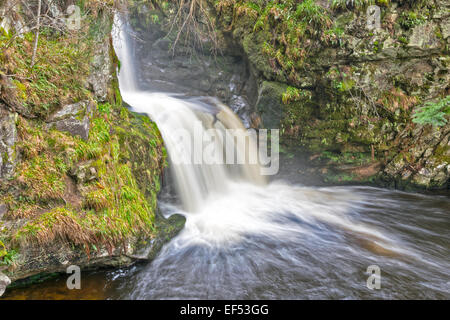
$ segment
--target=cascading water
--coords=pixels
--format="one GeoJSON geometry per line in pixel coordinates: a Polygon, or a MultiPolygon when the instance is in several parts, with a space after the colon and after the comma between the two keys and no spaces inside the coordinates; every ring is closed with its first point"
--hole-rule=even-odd
{"type": "MultiPolygon", "coordinates": [[[[199,210],[207,197],[213,194],[225,193],[232,179],[241,178],[249,182],[257,184],[264,184],[265,180],[259,173],[259,166],[252,164],[241,164],[234,173],[228,166],[222,165],[223,159],[219,153],[212,154],[210,164],[204,164],[203,157],[195,154],[192,148],[196,146],[191,139],[195,137],[212,142],[215,149],[231,149],[239,156],[243,154],[241,146],[228,139],[223,142],[218,139],[226,129],[234,129],[238,132],[246,130],[238,117],[228,108],[216,100],[208,99],[210,104],[184,100],[161,93],[150,93],[139,90],[136,80],[133,59],[130,54],[128,44],[127,25],[116,18],[116,24],[124,26],[116,32],[116,49],[121,62],[121,69],[119,77],[120,88],[123,100],[131,106],[134,111],[148,114],[157,124],[162,134],[169,156],[170,166],[179,195],[186,210],[190,212],[199,210]],[[194,158],[189,157],[192,153],[194,158]]],[[[256,147],[251,145],[250,148],[252,152],[256,147]]]]}
{"type": "MultiPolygon", "coordinates": [[[[133,111],[146,114],[157,123],[167,148],[175,183],[184,208],[185,213],[190,213],[193,217],[202,212],[210,212],[217,224],[222,225],[221,219],[229,220],[234,217],[230,224],[238,223],[240,232],[250,228],[257,228],[258,214],[248,217],[241,211],[248,203],[252,196],[267,198],[263,206],[258,205],[263,212],[267,210],[271,211],[274,204],[278,207],[287,205],[290,201],[277,196],[285,188],[285,194],[295,200],[294,205],[300,204],[309,198],[317,197],[312,190],[306,193],[302,190],[296,194],[296,189],[288,186],[277,185],[279,192],[267,192],[270,188],[266,186],[265,179],[260,175],[258,165],[245,164],[240,166],[240,170],[233,172],[223,161],[222,157],[217,159],[216,164],[195,163],[190,154],[200,150],[192,150],[192,141],[175,133],[181,128],[188,137],[206,136],[206,140],[213,141],[215,150],[224,148],[213,135],[220,135],[223,129],[236,129],[245,131],[243,124],[229,108],[217,102],[213,105],[200,104],[174,97],[164,93],[153,93],[139,90],[135,77],[136,69],[133,62],[134,58],[130,55],[127,30],[128,25],[117,18],[116,25],[123,26],[115,31],[115,48],[121,62],[121,69],[119,75],[119,84],[123,100],[132,107],[133,111]],[[217,203],[226,198],[224,205],[230,212],[222,215],[218,213],[217,203]],[[235,197],[244,194],[244,198],[237,202],[237,206],[231,210],[235,197]],[[218,121],[214,121],[213,116],[207,111],[217,112],[218,121]],[[194,124],[202,124],[195,129],[194,124]],[[270,204],[272,198],[276,203],[270,204]],[[251,219],[242,225],[247,218],[251,219]]],[[[318,208],[309,211],[302,219],[318,218],[358,232],[365,232],[381,239],[386,237],[377,232],[350,222],[345,216],[346,203],[344,200],[331,211],[318,208]]],[[[232,149],[238,156],[247,153],[245,145],[236,143],[232,140],[227,140],[227,144],[233,144],[224,149],[232,149]]],[[[251,151],[256,152],[255,146],[250,146],[251,151]]],[[[249,209],[257,209],[254,203],[249,209]]],[[[229,229],[227,233],[233,233],[229,229]]],[[[220,236],[215,233],[214,237],[220,236]]],[[[274,224],[270,223],[272,229],[274,224]]]]}
{"type": "MultiPolygon", "coordinates": [[[[363,188],[326,188],[318,189],[290,185],[284,182],[267,183],[255,164],[223,165],[223,155],[213,153],[213,164],[189,163],[185,158],[192,149],[192,143],[175,133],[181,129],[191,137],[200,135],[213,142],[214,149],[234,150],[239,158],[249,150],[234,141],[222,141],[216,137],[226,129],[244,129],[242,123],[232,111],[211,98],[188,98],[162,93],[146,92],[139,88],[135,74],[137,69],[130,51],[128,26],[117,17],[114,30],[114,44],[121,63],[119,79],[122,98],[134,111],[147,114],[159,127],[169,155],[171,173],[183,208],[161,202],[165,215],[181,211],[187,218],[185,229],[165,247],[155,260],[143,269],[129,270],[127,274],[121,276],[131,280],[121,283],[119,297],[128,298],[343,298],[370,297],[373,293],[365,287],[365,271],[368,265],[379,264],[386,273],[402,270],[399,277],[419,279],[436,297],[448,295],[448,282],[443,281],[448,263],[437,248],[440,261],[418,250],[411,238],[396,236],[394,228],[386,229],[369,210],[371,194],[383,194],[379,189],[363,188]],[[424,265],[411,273],[407,268],[415,263],[424,265]],[[427,277],[427,270],[432,270],[435,277],[427,277]]],[[[389,289],[375,293],[380,297],[391,297],[400,291],[407,292],[407,288],[395,278],[385,285],[389,289]]],[[[383,198],[376,204],[388,212],[392,204],[383,198]]],[[[250,143],[250,152],[255,152],[256,145],[250,143]]]]}

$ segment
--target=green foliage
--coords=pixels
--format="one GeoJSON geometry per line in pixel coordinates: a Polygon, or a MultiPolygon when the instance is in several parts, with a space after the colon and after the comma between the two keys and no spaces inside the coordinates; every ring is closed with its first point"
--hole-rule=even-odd
{"type": "Polygon", "coordinates": [[[233,28],[244,32],[244,50],[249,51],[257,41],[258,50],[262,57],[257,59],[266,64],[264,69],[271,69],[276,74],[289,80],[289,82],[295,85],[300,82],[300,71],[304,68],[305,58],[309,52],[318,49],[318,43],[339,43],[337,38],[342,30],[336,29],[331,31],[333,24],[328,12],[324,7],[312,0],[296,1],[292,0],[280,1],[266,1],[220,0],[216,2],[216,9],[224,24],[230,24],[224,28],[233,28]]]}
{"type": "Polygon", "coordinates": [[[419,108],[415,112],[413,116],[413,122],[424,125],[426,124],[430,124],[436,127],[444,126],[448,121],[446,117],[450,114],[450,95],[449,95],[437,102],[428,102],[423,106],[419,108]]]}
{"type": "Polygon", "coordinates": [[[328,26],[330,19],[322,6],[316,4],[314,0],[305,0],[297,5],[295,15],[298,20],[306,23],[311,24],[316,27],[321,27],[328,26]]]}
{"type": "Polygon", "coordinates": [[[86,48],[86,43],[82,43],[76,39],[52,32],[45,28],[42,28],[37,54],[37,62],[31,70],[30,68],[33,38],[32,33],[28,33],[22,38],[18,37],[10,44],[8,37],[0,36],[0,63],[2,72],[13,75],[13,81],[16,87],[19,100],[32,114],[44,117],[48,115],[62,104],[67,104],[86,99],[89,93],[85,86],[84,80],[87,76],[89,71],[89,63],[92,52],[86,48]]]}
{"type": "Polygon", "coordinates": [[[293,87],[289,86],[283,94],[282,96],[282,100],[284,104],[288,104],[292,102],[300,101],[303,97],[304,98],[310,99],[311,97],[309,92],[293,87]]]}
{"type": "Polygon", "coordinates": [[[402,12],[401,16],[399,18],[399,23],[404,29],[408,30],[422,24],[426,22],[426,17],[425,17],[418,13],[414,11],[409,11],[407,12],[402,12]]]}
{"type": "Polygon", "coordinates": [[[14,264],[17,254],[18,254],[16,250],[12,249],[11,250],[7,250],[5,245],[0,239],[0,267],[1,265],[5,265],[9,266],[14,264]]]}

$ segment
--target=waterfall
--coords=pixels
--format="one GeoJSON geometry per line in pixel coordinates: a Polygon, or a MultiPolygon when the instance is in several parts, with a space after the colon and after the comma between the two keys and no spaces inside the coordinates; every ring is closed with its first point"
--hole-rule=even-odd
{"type": "Polygon", "coordinates": [[[182,204],[182,208],[175,208],[175,212],[183,212],[187,217],[185,229],[172,243],[175,247],[184,247],[194,244],[216,245],[221,246],[225,243],[234,243],[249,234],[263,234],[274,239],[284,238],[288,239],[302,233],[314,232],[316,224],[324,223],[337,226],[342,230],[346,230],[370,240],[373,248],[382,248],[387,251],[403,251],[392,246],[390,239],[374,228],[353,221],[346,215],[353,202],[361,200],[350,191],[335,191],[293,186],[283,182],[267,183],[259,164],[249,161],[250,155],[259,154],[253,137],[245,137],[246,131],[241,121],[231,110],[216,99],[209,97],[190,98],[158,92],[148,92],[140,89],[137,82],[135,60],[130,51],[129,25],[116,16],[113,34],[115,50],[121,62],[119,77],[120,90],[124,101],[136,112],[147,114],[157,125],[161,133],[168,153],[171,176],[182,204]],[[201,148],[195,148],[197,137],[202,137],[201,141],[209,141],[209,151],[205,150],[210,162],[198,161],[204,160],[203,155],[199,155],[201,148]],[[231,152],[238,159],[237,164],[224,163],[225,155],[217,150],[231,152]],[[293,227],[287,222],[293,216],[306,224],[301,227],[293,227]],[[229,128],[237,132],[237,139],[220,139],[229,135],[229,128]]]}
{"type": "Polygon", "coordinates": [[[136,68],[130,50],[129,28],[128,24],[116,16],[115,25],[120,27],[114,29],[115,48],[121,62],[121,69],[119,73],[119,84],[123,100],[132,107],[133,111],[147,114],[152,120],[156,122],[161,133],[169,156],[170,168],[176,188],[186,211],[192,212],[200,209],[204,201],[211,195],[223,193],[228,189],[231,182],[241,180],[256,184],[264,184],[266,179],[260,174],[260,165],[241,159],[238,165],[224,165],[226,152],[231,152],[239,158],[248,155],[257,154],[255,140],[245,134],[246,130],[241,121],[228,107],[220,103],[217,99],[207,98],[192,100],[180,99],[164,93],[153,93],[139,90],[136,77],[136,68]],[[202,147],[206,140],[210,145],[209,161],[205,161],[203,152],[208,152],[202,147]],[[228,136],[230,129],[237,135],[237,139],[228,136]]]}

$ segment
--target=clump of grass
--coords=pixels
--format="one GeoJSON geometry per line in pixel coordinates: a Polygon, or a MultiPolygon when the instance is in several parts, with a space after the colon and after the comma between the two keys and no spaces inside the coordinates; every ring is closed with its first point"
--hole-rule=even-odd
{"type": "Polygon", "coordinates": [[[407,111],[411,109],[418,101],[416,97],[407,95],[399,88],[394,87],[389,91],[385,92],[382,98],[378,100],[386,109],[393,113],[395,113],[398,109],[401,111],[407,111]]]}
{"type": "Polygon", "coordinates": [[[90,221],[81,220],[80,216],[68,208],[63,207],[53,209],[41,215],[36,219],[19,229],[15,235],[14,240],[20,241],[22,245],[30,243],[34,245],[46,245],[57,240],[67,241],[76,245],[92,243],[98,242],[97,241],[95,233],[85,224],[90,221]]]}
{"type": "Polygon", "coordinates": [[[399,23],[404,29],[408,30],[422,24],[426,22],[426,18],[419,13],[414,11],[410,11],[406,12],[402,12],[402,13],[399,19],[399,23]]]}

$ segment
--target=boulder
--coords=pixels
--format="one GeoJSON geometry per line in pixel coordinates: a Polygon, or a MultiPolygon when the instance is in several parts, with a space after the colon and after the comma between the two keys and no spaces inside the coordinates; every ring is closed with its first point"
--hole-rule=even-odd
{"type": "Polygon", "coordinates": [[[90,125],[90,119],[94,107],[93,102],[89,101],[84,101],[73,104],[64,106],[58,111],[51,116],[47,121],[47,128],[54,128],[61,131],[67,132],[75,136],[76,135],[80,137],[85,140],[87,140],[89,135],[90,125]]]}
{"type": "Polygon", "coordinates": [[[28,109],[24,106],[20,100],[17,95],[17,89],[15,84],[4,74],[0,72],[0,103],[3,102],[1,107],[6,108],[12,112],[16,112],[28,118],[35,118],[35,115],[31,114],[28,109]]]}

